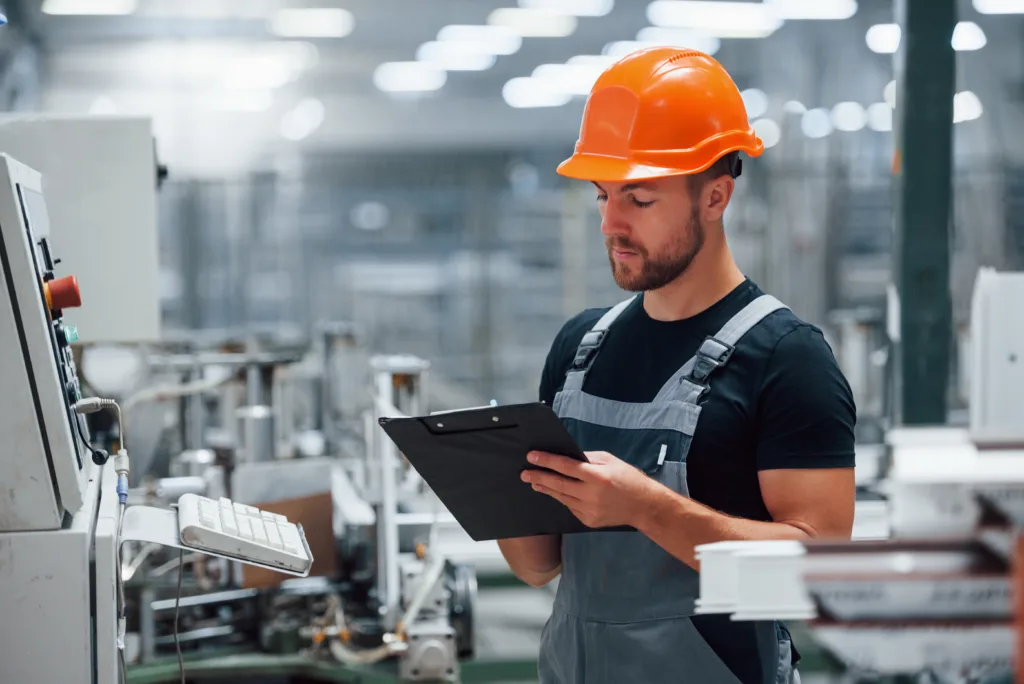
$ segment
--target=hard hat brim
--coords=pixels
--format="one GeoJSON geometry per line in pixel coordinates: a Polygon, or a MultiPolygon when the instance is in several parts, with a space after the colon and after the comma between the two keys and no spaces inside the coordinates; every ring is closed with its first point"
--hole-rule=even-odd
{"type": "MultiPolygon", "coordinates": [[[[718,157],[709,159],[699,166],[691,168],[668,167],[643,164],[633,160],[609,156],[584,153],[576,153],[557,167],[556,172],[563,176],[580,180],[599,182],[621,182],[647,180],[665,177],[697,174],[711,167],[718,157]]],[[[727,151],[742,151],[753,157],[761,156],[763,149],[744,147],[738,150],[732,149],[727,151]]]]}
{"type": "Polygon", "coordinates": [[[559,165],[556,170],[560,175],[575,179],[599,182],[621,182],[687,174],[687,172],[670,168],[645,165],[621,158],[582,153],[574,155],[559,165]]]}

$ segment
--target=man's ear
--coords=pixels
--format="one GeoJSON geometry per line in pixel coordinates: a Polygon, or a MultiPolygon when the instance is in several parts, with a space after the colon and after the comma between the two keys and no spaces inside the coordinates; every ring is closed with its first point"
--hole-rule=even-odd
{"type": "Polygon", "coordinates": [[[705,184],[700,196],[700,208],[703,219],[707,222],[712,223],[720,222],[730,201],[735,188],[735,180],[728,175],[721,175],[705,184]]]}

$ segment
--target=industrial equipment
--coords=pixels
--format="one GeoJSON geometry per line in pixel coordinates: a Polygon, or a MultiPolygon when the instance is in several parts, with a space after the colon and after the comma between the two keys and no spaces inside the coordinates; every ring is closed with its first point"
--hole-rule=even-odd
{"type": "Polygon", "coordinates": [[[810,620],[814,639],[848,668],[844,681],[854,682],[892,675],[926,676],[943,684],[1007,681],[1022,654],[1016,651],[1013,570],[1021,561],[1017,536],[1024,521],[1024,404],[1021,400],[1020,359],[1024,353],[1019,303],[1024,295],[1024,275],[984,269],[977,276],[972,306],[969,426],[902,427],[888,432],[881,478],[875,485],[887,500],[891,539],[849,542],[726,542],[697,547],[702,568],[699,612],[731,614],[733,620],[770,619],[810,620]]]}

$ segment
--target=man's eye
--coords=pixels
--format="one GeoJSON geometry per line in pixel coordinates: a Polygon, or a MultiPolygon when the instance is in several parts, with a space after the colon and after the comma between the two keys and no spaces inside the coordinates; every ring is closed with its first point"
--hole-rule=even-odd
{"type": "Polygon", "coordinates": [[[641,202],[635,198],[631,198],[633,203],[635,206],[643,208],[651,206],[655,202],[653,201],[641,202]]]}
{"type": "Polygon", "coordinates": [[[608,198],[607,195],[598,195],[597,200],[598,201],[600,202],[607,201],[608,198]]]}

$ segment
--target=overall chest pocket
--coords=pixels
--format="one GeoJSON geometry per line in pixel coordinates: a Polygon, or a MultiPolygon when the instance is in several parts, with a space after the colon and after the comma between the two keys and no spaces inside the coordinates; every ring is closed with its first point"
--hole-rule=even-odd
{"type": "Polygon", "coordinates": [[[623,404],[595,407],[604,409],[563,416],[563,420],[570,432],[584,451],[606,451],[654,477],[665,469],[666,464],[686,462],[701,409],[699,406],[678,401],[668,401],[655,404],[623,404]]]}

